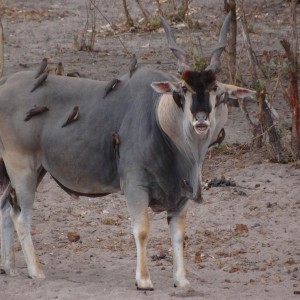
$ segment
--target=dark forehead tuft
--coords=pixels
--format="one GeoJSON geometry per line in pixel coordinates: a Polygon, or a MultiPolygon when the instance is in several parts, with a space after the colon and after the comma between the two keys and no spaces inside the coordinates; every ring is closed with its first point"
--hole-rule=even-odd
{"type": "Polygon", "coordinates": [[[215,82],[216,78],[214,73],[210,70],[206,71],[200,71],[202,72],[194,71],[184,71],[182,74],[182,78],[193,90],[206,89],[210,89],[215,82]]]}

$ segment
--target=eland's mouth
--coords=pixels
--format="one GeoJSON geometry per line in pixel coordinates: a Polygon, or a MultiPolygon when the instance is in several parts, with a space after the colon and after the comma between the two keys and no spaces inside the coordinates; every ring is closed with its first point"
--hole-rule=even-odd
{"type": "Polygon", "coordinates": [[[204,123],[196,123],[195,121],[194,128],[197,134],[201,134],[202,135],[207,133],[208,131],[208,124],[204,123]]]}

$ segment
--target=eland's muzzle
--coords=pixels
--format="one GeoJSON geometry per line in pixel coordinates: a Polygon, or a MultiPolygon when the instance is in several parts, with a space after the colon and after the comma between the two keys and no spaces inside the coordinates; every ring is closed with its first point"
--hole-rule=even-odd
{"type": "Polygon", "coordinates": [[[208,130],[208,127],[210,123],[208,118],[208,114],[205,112],[197,112],[194,117],[193,125],[197,134],[206,134],[208,130]]]}

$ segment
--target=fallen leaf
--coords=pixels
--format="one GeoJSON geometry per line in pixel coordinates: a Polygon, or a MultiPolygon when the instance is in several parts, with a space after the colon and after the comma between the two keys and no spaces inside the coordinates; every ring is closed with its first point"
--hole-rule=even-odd
{"type": "Polygon", "coordinates": [[[80,235],[76,232],[68,232],[67,235],[69,241],[72,242],[76,242],[80,239],[80,235]]]}
{"type": "Polygon", "coordinates": [[[248,229],[247,225],[243,224],[236,224],[235,228],[235,232],[238,234],[248,233],[249,230],[248,229]]]}
{"type": "Polygon", "coordinates": [[[202,262],[201,255],[200,251],[197,251],[195,254],[195,262],[196,264],[200,264],[202,262]]]}

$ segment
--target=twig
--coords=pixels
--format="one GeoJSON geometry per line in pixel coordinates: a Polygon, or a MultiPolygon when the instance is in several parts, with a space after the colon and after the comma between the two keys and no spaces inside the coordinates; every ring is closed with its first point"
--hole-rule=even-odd
{"type": "Polygon", "coordinates": [[[251,119],[249,115],[248,109],[246,108],[245,103],[243,99],[238,99],[238,101],[240,108],[244,114],[246,118],[249,122],[252,128],[252,129],[256,127],[258,125],[254,123],[251,119]]]}
{"type": "Polygon", "coordinates": [[[111,23],[108,19],[94,3],[93,2],[94,6],[94,7],[100,14],[110,26],[114,33],[114,34],[117,38],[123,47],[126,53],[130,55],[132,55],[132,54],[125,45],[121,38],[120,37],[113,28],[112,24],[111,23]]]}
{"type": "Polygon", "coordinates": [[[135,1],[139,7],[141,11],[144,16],[144,17],[146,20],[147,22],[149,19],[150,13],[148,11],[142,4],[140,0],[135,0],[135,1]]]}
{"type": "Polygon", "coordinates": [[[279,70],[277,79],[274,90],[272,94],[273,95],[269,95],[271,100],[270,102],[272,103],[274,98],[275,98],[276,95],[280,84],[281,74],[281,70],[280,72],[279,70]]]}
{"type": "Polygon", "coordinates": [[[254,57],[251,45],[251,42],[248,35],[246,26],[245,21],[242,17],[241,19],[242,27],[242,34],[244,38],[245,42],[245,46],[248,52],[250,64],[251,64],[252,85],[254,87],[256,84],[258,80],[258,78],[254,62],[254,57]]]}
{"type": "Polygon", "coordinates": [[[160,15],[164,16],[163,12],[162,12],[160,0],[155,0],[157,5],[159,15],[160,15]]]}
{"type": "Polygon", "coordinates": [[[224,0],[224,7],[227,13],[231,10],[232,15],[231,17],[230,32],[228,44],[229,64],[229,70],[230,80],[231,82],[235,82],[236,74],[236,47],[237,27],[237,26],[236,5],[235,0],[229,0],[229,4],[227,0],[224,0]]]}
{"type": "Polygon", "coordinates": [[[241,20],[242,30],[242,34],[244,38],[247,50],[248,50],[249,58],[251,66],[252,81],[252,85],[255,86],[258,80],[258,74],[257,76],[256,66],[259,68],[265,78],[268,78],[258,61],[255,53],[252,46],[252,43],[249,36],[247,29],[247,21],[245,16],[245,12],[243,6],[243,2],[242,0],[241,5],[242,15],[240,19],[241,20]]]}

